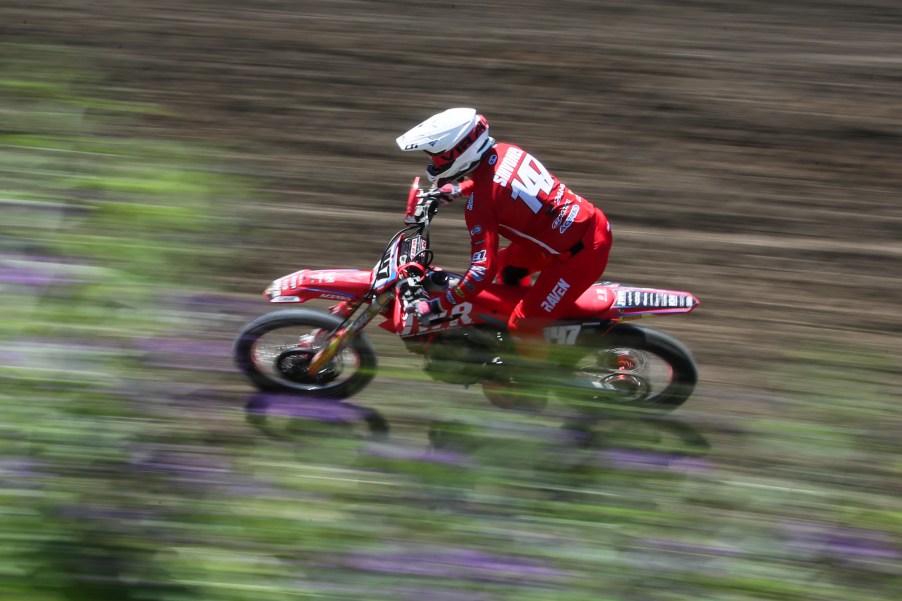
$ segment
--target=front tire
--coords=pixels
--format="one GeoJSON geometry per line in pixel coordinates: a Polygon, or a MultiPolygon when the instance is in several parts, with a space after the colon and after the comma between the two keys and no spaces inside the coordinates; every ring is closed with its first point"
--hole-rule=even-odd
{"type": "Polygon", "coordinates": [[[314,378],[306,377],[304,365],[324,343],[316,337],[318,333],[331,331],[341,324],[342,320],[332,314],[310,309],[287,309],[266,314],[247,324],[239,333],[233,347],[233,356],[236,366],[261,391],[289,391],[302,395],[323,398],[342,399],[354,395],[369,383],[376,373],[376,357],[373,347],[363,334],[359,334],[314,378]]]}

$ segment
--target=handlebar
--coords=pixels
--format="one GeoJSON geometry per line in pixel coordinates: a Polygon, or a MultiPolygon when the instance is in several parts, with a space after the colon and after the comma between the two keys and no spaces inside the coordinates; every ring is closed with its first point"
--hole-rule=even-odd
{"type": "Polygon", "coordinates": [[[419,178],[415,178],[409,193],[406,215],[404,221],[407,227],[398,232],[389,245],[389,248],[400,235],[409,236],[412,241],[419,237],[423,244],[417,248],[409,247],[405,263],[397,266],[398,278],[395,285],[399,300],[406,312],[407,307],[413,303],[429,299],[430,293],[440,291],[447,284],[448,275],[441,271],[434,271],[429,268],[432,261],[432,253],[428,249],[430,224],[441,204],[441,194],[435,184],[425,191],[418,187],[419,178]]]}

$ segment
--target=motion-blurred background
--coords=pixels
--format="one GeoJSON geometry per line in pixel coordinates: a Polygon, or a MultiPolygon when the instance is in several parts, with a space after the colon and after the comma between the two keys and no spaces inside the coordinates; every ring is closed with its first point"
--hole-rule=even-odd
{"type": "MultiPolygon", "coordinates": [[[[396,1],[31,0],[0,3],[0,442],[0,597],[11,599],[608,599],[892,599],[902,590],[899,417],[902,184],[902,7],[891,0],[802,2],[526,1],[429,3],[396,1]],[[385,370],[347,411],[288,406],[263,420],[243,407],[261,401],[230,366],[229,343],[243,321],[270,309],[258,294],[271,280],[299,268],[370,267],[399,223],[408,185],[425,167],[421,158],[399,152],[393,139],[434,112],[471,105],[487,116],[496,138],[526,146],[557,176],[606,211],[616,234],[607,279],[694,292],[703,303],[692,315],[647,324],[675,334],[695,352],[702,378],[695,396],[667,421],[600,424],[599,447],[579,450],[561,443],[557,423],[493,410],[478,392],[430,382],[395,338],[375,335],[385,370]],[[365,426],[376,410],[393,430],[388,440],[375,441],[365,426]],[[429,453],[430,439],[456,442],[429,453]]],[[[460,210],[452,205],[439,216],[434,239],[440,262],[457,269],[466,265],[468,241],[460,210]]]]}

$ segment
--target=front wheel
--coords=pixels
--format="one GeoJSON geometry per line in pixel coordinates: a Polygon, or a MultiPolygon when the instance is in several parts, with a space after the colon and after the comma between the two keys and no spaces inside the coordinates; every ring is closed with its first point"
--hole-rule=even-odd
{"type": "Polygon", "coordinates": [[[604,335],[588,334],[581,336],[566,363],[581,390],[598,391],[590,396],[593,404],[600,403],[600,407],[635,408],[669,412],[683,404],[693,392],[698,378],[696,364],[689,350],[675,338],[657,330],[620,323],[604,335]]]}
{"type": "Polygon", "coordinates": [[[359,334],[331,361],[316,376],[310,376],[307,371],[310,360],[328,341],[328,334],[341,324],[342,319],[328,313],[309,309],[288,309],[264,315],[247,324],[240,332],[233,346],[233,355],[236,366],[259,389],[265,391],[291,391],[300,395],[339,399],[350,397],[368,384],[375,374],[376,359],[373,347],[364,335],[359,334]]]}

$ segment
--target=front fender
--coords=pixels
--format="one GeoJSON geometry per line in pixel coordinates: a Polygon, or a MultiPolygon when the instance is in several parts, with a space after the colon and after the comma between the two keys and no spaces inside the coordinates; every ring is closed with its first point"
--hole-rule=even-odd
{"type": "Polygon", "coordinates": [[[284,276],[273,281],[264,291],[264,295],[271,303],[300,303],[315,299],[320,299],[355,302],[361,299],[369,290],[372,279],[372,271],[367,270],[347,269],[309,270],[305,269],[284,276]]]}

